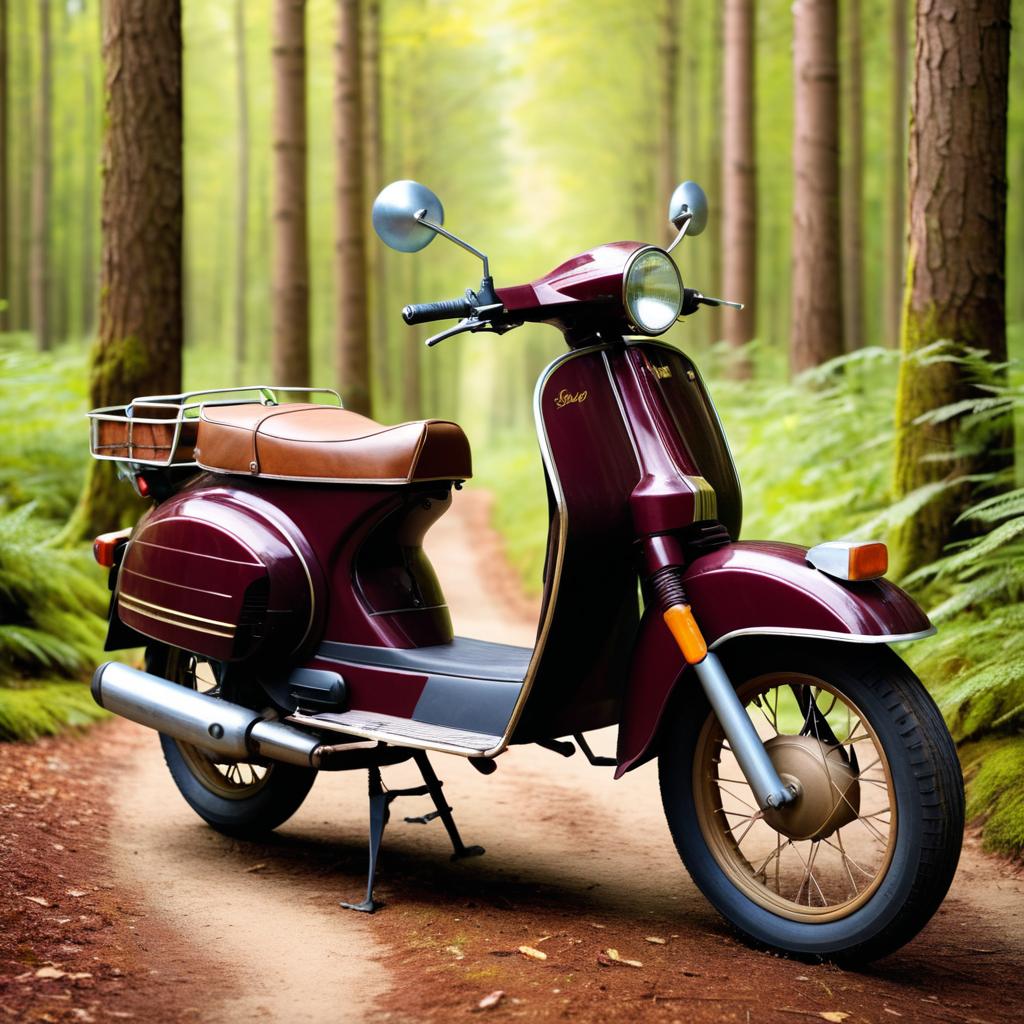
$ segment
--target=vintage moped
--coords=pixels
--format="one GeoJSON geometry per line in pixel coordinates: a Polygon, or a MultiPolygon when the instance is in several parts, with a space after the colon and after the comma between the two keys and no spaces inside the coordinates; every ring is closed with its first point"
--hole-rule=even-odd
{"type": "Polygon", "coordinates": [[[95,557],[111,574],[108,650],[146,648],[146,671],[113,660],[97,668],[91,690],[100,706],[158,731],[169,770],[186,801],[216,830],[243,837],[278,827],[298,809],[320,770],[368,771],[371,851],[366,898],[350,907],[371,912],[377,858],[392,799],[429,795],[441,820],[459,858],[484,851],[464,845],[427,752],[458,754],[489,775],[509,746],[532,743],[614,768],[615,779],[656,757],[665,814],[678,852],[697,885],[726,920],[752,941],[791,954],[863,961],[886,954],[916,935],[941,903],[957,865],[963,831],[963,792],[956,751],[934,702],[890,645],[929,636],[934,627],[910,597],[887,579],[884,544],[832,542],[813,547],[740,540],[741,489],[721,424],[693,360],[656,337],[701,306],[731,305],[683,286],[672,251],[707,224],[707,199],[691,181],[678,186],[669,208],[677,239],[666,249],[638,242],[608,243],[577,256],[530,284],[496,289],[484,255],[446,229],[438,197],[418,183],[401,180],[383,189],[372,209],[377,234],[393,249],[414,253],[440,234],[484,260],[481,285],[457,299],[404,307],[408,325],[457,317],[459,322],[426,342],[544,322],[561,330],[569,349],[544,370],[535,388],[534,412],[550,510],[542,609],[532,650],[454,636],[446,600],[421,541],[471,473],[470,445],[457,423],[431,420],[384,426],[343,408],[336,392],[262,387],[145,397],[90,413],[92,455],[112,461],[152,504],[133,529],[97,537],[95,557]],[[412,758],[423,775],[422,787],[386,791],[380,769],[412,758]],[[616,755],[595,756],[585,734],[617,724],[616,755]]]}

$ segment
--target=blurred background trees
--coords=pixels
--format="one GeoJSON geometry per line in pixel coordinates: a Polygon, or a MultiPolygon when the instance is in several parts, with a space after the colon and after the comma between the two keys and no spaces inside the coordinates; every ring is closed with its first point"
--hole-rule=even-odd
{"type": "MultiPolygon", "coordinates": [[[[537,374],[564,344],[553,329],[528,326],[504,338],[470,335],[425,352],[425,331],[401,323],[402,304],[452,296],[477,283],[479,269],[463,251],[439,241],[418,258],[384,250],[368,228],[371,199],[387,180],[416,177],[443,197],[447,223],[489,254],[498,286],[530,281],[585,248],[623,237],[665,243],[670,189],[686,177],[702,182],[712,202],[710,229],[676,251],[685,283],[748,304],[744,312],[704,310],[665,336],[700,359],[732,441],[745,491],[745,534],[812,543],[833,536],[884,535],[894,542],[895,569],[945,628],[915,654],[980,780],[974,793],[1000,793],[990,771],[1024,770],[1024,493],[1019,457],[1024,286],[1024,49],[1010,22],[1024,17],[1024,0],[546,0],[494,0],[486,12],[460,0],[102,1],[84,0],[0,0],[0,400],[5,401],[0,482],[0,733],[14,697],[43,678],[80,672],[99,633],[90,611],[70,647],[61,645],[55,613],[102,607],[70,550],[52,542],[114,527],[131,514],[129,490],[88,465],[83,409],[147,393],[239,383],[336,384],[349,406],[386,422],[428,415],[459,419],[473,440],[480,483],[496,492],[496,521],[528,588],[538,586],[546,518],[545,489],[532,432],[531,393],[537,374]],[[26,579],[25,545],[61,566],[42,604],[26,579]]],[[[1024,813],[1002,818],[1003,846],[1024,846],[1024,813]]],[[[18,697],[18,729],[25,733],[28,698],[18,697]]]]}

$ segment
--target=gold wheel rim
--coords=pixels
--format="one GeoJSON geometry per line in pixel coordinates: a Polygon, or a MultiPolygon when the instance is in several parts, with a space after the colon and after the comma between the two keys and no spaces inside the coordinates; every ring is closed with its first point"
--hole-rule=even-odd
{"type": "Polygon", "coordinates": [[[775,828],[761,811],[741,773],[716,717],[710,714],[698,738],[693,771],[694,798],[699,827],[715,861],[736,888],[762,908],[791,920],[818,924],[845,918],[864,906],[881,885],[891,863],[897,836],[897,806],[889,763],[880,740],[861,709],[834,686],[816,677],[797,673],[771,673],[746,681],[736,690],[763,740],[783,737],[768,749],[778,768],[783,748],[797,753],[790,761],[806,769],[792,773],[805,792],[801,799],[821,799],[827,790],[831,795],[833,809],[810,838],[795,838],[783,831],[792,820],[777,814],[775,828]]]}
{"type": "MultiPolygon", "coordinates": [[[[273,771],[273,766],[221,758],[191,744],[175,739],[174,742],[194,777],[210,792],[225,799],[238,800],[250,798],[265,787],[273,771]]],[[[173,650],[169,657],[166,677],[179,684],[215,696],[218,685],[211,663],[180,650],[173,650]]]]}

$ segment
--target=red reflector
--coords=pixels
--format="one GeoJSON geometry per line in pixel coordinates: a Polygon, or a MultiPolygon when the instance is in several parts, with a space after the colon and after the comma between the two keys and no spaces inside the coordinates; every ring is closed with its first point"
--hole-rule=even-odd
{"type": "Polygon", "coordinates": [[[144,477],[141,474],[136,476],[136,484],[139,494],[143,497],[148,497],[149,493],[149,486],[144,477]]]}
{"type": "Polygon", "coordinates": [[[95,538],[93,544],[93,552],[96,562],[101,566],[108,569],[114,566],[117,547],[126,540],[130,534],[130,530],[122,530],[114,532],[103,534],[95,538]]]}

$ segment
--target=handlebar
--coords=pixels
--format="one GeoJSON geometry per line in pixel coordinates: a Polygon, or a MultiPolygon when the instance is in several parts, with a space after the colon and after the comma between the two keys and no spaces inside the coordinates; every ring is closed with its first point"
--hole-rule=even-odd
{"type": "Polygon", "coordinates": [[[474,312],[475,306],[469,299],[464,296],[458,298],[419,304],[406,305],[402,310],[403,321],[408,325],[412,325],[447,319],[467,317],[474,312]]]}

